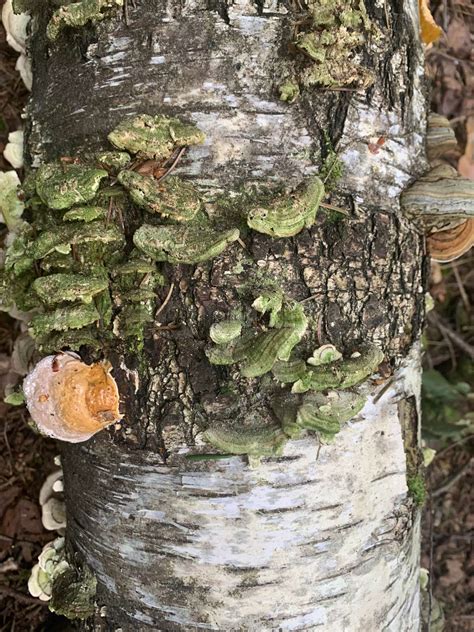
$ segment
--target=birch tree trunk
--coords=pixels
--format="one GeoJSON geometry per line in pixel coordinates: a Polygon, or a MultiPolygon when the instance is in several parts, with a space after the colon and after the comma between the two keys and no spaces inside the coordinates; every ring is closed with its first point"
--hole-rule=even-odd
{"type": "Polygon", "coordinates": [[[407,488],[407,455],[415,454],[418,438],[420,355],[418,343],[424,312],[424,241],[400,211],[399,194],[424,168],[425,103],[416,0],[366,1],[368,15],[383,36],[366,44],[358,62],[373,72],[375,81],[367,90],[308,88],[294,104],[279,100],[279,87],[290,66],[300,63],[291,46],[293,28],[302,8],[288,1],[136,0],[128,3],[127,21],[120,13],[96,25],[67,30],[53,45],[45,39],[47,12],[33,20],[34,87],[29,110],[29,150],[33,164],[107,147],[107,133],[124,118],[141,113],[173,115],[195,124],[206,134],[205,145],[190,148],[175,171],[209,194],[235,191],[244,184],[281,184],[293,188],[320,170],[327,151],[325,138],[329,137],[346,169],[330,202],[349,211],[342,219],[320,210],[316,224],[293,238],[275,239],[252,231],[210,262],[198,265],[165,265],[169,284],[160,290],[159,307],[174,283],[170,300],[160,312],[142,350],[132,354],[120,345],[108,351],[119,385],[125,422],[82,444],[62,447],[69,543],[98,578],[96,630],[242,630],[415,631],[420,629],[418,578],[419,556],[419,512],[407,488]],[[195,462],[186,457],[203,449],[202,427],[255,414],[270,416],[270,401],[278,386],[270,378],[244,378],[232,367],[213,367],[204,355],[211,323],[241,305],[240,287],[255,270],[279,280],[287,296],[302,303],[311,324],[303,342],[309,354],[320,344],[331,342],[348,355],[370,340],[385,351],[385,379],[367,382],[368,401],[361,413],[343,428],[332,443],[321,447],[314,435],[287,442],[282,457],[264,458],[258,467],[250,467],[245,456],[195,462]]]}

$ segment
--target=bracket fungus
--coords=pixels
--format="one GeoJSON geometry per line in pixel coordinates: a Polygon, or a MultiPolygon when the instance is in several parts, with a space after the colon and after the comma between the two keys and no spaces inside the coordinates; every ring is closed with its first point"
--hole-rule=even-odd
{"type": "Polygon", "coordinates": [[[275,238],[290,237],[299,233],[305,227],[309,228],[314,224],[317,212],[325,192],[325,187],[320,178],[314,177],[308,186],[303,190],[297,190],[290,197],[286,194],[278,196],[272,199],[267,206],[260,205],[250,210],[247,220],[248,226],[254,230],[271,236],[275,238]]]}
{"type": "Polygon", "coordinates": [[[42,523],[45,529],[52,531],[57,531],[60,535],[64,535],[66,524],[66,509],[64,499],[62,496],[63,486],[63,470],[59,469],[50,474],[46,479],[41,488],[39,496],[39,501],[42,511],[42,523]]]}
{"type": "Polygon", "coordinates": [[[110,373],[111,366],[106,362],[89,365],[85,364],[74,354],[65,353],[44,357],[25,379],[23,385],[27,406],[32,418],[40,431],[48,436],[61,440],[75,443],[84,441],[107,426],[121,419],[119,408],[119,395],[117,385],[110,373]]]}
{"type": "Polygon", "coordinates": [[[403,211],[418,224],[427,235],[428,247],[432,258],[437,261],[444,262],[452,261],[468,251],[473,244],[474,200],[474,180],[464,177],[446,161],[447,154],[457,148],[456,138],[448,120],[443,116],[436,114],[429,114],[426,141],[427,155],[431,165],[431,170],[411,185],[401,196],[400,200],[403,211]]]}
{"type": "Polygon", "coordinates": [[[204,133],[193,125],[184,123],[178,119],[159,115],[155,116],[144,114],[131,119],[127,119],[120,123],[108,136],[109,141],[120,150],[125,150],[134,154],[138,154],[138,158],[146,158],[158,160],[169,157],[175,148],[189,146],[203,143],[205,139],[204,133]]]}
{"type": "Polygon", "coordinates": [[[427,239],[428,249],[431,257],[434,261],[447,263],[458,258],[468,251],[474,244],[474,218],[471,218],[458,225],[448,229],[435,232],[429,235],[427,239]]]}
{"type": "Polygon", "coordinates": [[[65,542],[64,537],[59,537],[44,546],[37,563],[33,566],[28,583],[28,589],[31,595],[38,598],[43,601],[48,601],[51,599],[54,579],[70,567],[65,558],[65,542]]]}
{"type": "Polygon", "coordinates": [[[264,293],[253,302],[252,307],[263,314],[269,311],[268,329],[264,330],[247,329],[241,334],[241,328],[237,327],[234,320],[224,321],[212,326],[210,332],[210,337],[216,344],[206,350],[207,359],[214,365],[227,365],[238,363],[241,375],[248,378],[261,376],[270,371],[277,361],[288,361],[293,348],[300,342],[306,331],[308,323],[302,306],[289,300],[283,306],[284,298],[281,293],[270,291],[264,293]]]}

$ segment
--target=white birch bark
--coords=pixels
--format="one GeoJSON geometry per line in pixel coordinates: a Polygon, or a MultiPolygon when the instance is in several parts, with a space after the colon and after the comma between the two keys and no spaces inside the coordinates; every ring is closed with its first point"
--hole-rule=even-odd
{"type": "Polygon", "coordinates": [[[373,394],[361,413],[338,434],[333,444],[320,448],[315,440],[306,438],[288,443],[282,458],[268,459],[252,470],[244,457],[230,457],[219,462],[186,463],[184,447],[164,465],[154,456],[128,454],[113,470],[102,463],[117,458],[109,445],[98,451],[84,445],[78,455],[90,469],[85,479],[77,479],[65,460],[69,524],[74,533],[74,543],[95,572],[104,590],[101,603],[113,605],[123,630],[327,630],[333,632],[362,630],[412,632],[420,629],[419,576],[419,514],[407,492],[405,451],[398,403],[402,397],[419,396],[419,349],[415,348],[391,387],[374,403],[379,386],[371,389],[373,394]]]}

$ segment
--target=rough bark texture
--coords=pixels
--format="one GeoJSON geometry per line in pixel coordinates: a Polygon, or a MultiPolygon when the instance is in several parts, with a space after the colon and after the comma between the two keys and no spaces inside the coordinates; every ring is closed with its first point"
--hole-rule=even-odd
{"type": "Polygon", "coordinates": [[[176,173],[194,180],[209,196],[260,181],[293,186],[319,170],[325,153],[324,132],[328,132],[347,168],[333,202],[351,212],[341,220],[320,212],[316,226],[294,238],[277,240],[253,232],[210,263],[199,266],[165,266],[175,290],[146,341],[144,358],[105,350],[113,360],[124,402],[125,424],[84,444],[63,450],[70,540],[99,578],[98,605],[107,605],[104,629],[191,630],[195,629],[294,630],[308,629],[413,631],[418,629],[418,520],[407,490],[402,416],[393,398],[418,397],[416,344],[423,316],[423,240],[399,211],[398,194],[425,165],[423,143],[425,120],[415,1],[366,2],[371,17],[384,31],[384,52],[367,50],[363,60],[376,74],[375,84],[365,93],[308,89],[295,105],[278,100],[279,79],[292,61],[289,44],[297,8],[282,2],[223,2],[135,0],[126,24],[121,17],[68,34],[49,47],[44,38],[46,14],[36,20],[32,47],[35,81],[29,115],[32,164],[105,146],[107,133],[125,117],[142,112],[171,114],[193,122],[206,133],[206,143],[187,152],[176,173]],[[379,343],[393,367],[412,349],[412,355],[396,386],[375,402],[376,386],[369,387],[369,405],[319,456],[313,438],[289,443],[282,458],[267,459],[258,470],[251,470],[243,457],[197,464],[185,459],[187,450],[200,441],[200,431],[212,422],[242,423],[255,412],[271,418],[269,403],[279,387],[270,379],[243,379],[236,369],[211,366],[204,355],[210,324],[242,303],[242,288],[255,273],[278,279],[287,296],[304,302],[311,327],[302,344],[309,354],[320,343],[331,342],[350,353],[369,340],[379,343]],[[382,135],[386,142],[376,155],[367,146],[382,135]]]}

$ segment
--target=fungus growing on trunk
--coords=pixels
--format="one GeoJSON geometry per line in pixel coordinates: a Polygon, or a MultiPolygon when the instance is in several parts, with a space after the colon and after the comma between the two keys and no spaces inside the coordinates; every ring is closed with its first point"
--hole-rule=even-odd
{"type": "Polygon", "coordinates": [[[110,366],[106,362],[88,365],[72,354],[49,355],[42,359],[25,379],[23,386],[28,409],[39,430],[50,437],[74,443],[84,441],[107,426],[120,419],[118,390],[115,381],[110,374],[110,366]]]}

